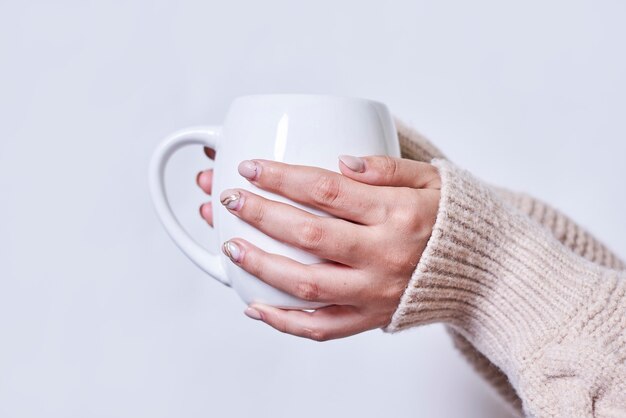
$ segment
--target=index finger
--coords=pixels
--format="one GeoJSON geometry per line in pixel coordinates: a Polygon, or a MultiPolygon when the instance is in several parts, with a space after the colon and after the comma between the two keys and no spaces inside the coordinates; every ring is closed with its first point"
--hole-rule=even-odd
{"type": "Polygon", "coordinates": [[[317,167],[289,164],[275,161],[255,159],[243,161],[238,166],[239,173],[253,184],[265,190],[282,195],[296,202],[320,209],[334,216],[359,223],[371,225],[383,221],[386,216],[386,207],[382,204],[381,193],[386,193],[383,187],[364,184],[332,171],[317,167]]]}

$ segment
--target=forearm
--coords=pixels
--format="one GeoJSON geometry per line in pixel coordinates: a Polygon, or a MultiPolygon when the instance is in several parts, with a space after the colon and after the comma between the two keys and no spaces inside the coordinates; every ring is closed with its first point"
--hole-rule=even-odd
{"type": "Polygon", "coordinates": [[[492,186],[494,192],[511,205],[527,215],[547,230],[562,244],[576,254],[600,266],[618,270],[626,270],[626,264],[612,251],[585,229],[555,208],[525,193],[517,193],[500,187],[492,186]]]}
{"type": "MultiPolygon", "coordinates": [[[[626,269],[626,263],[612,251],[569,217],[544,202],[525,193],[515,192],[502,187],[490,186],[497,195],[505,201],[527,215],[549,231],[560,242],[575,253],[599,265],[610,268],[622,270],[626,269]]],[[[433,144],[424,136],[396,118],[396,124],[403,157],[414,160],[428,162],[434,158],[447,159],[444,153],[433,144]]]]}
{"type": "MultiPolygon", "coordinates": [[[[439,211],[433,233],[387,331],[395,331],[417,325],[435,322],[443,322],[455,328],[495,365],[505,372],[524,400],[527,414],[541,416],[555,406],[570,408],[559,399],[567,399],[559,373],[575,376],[578,391],[592,390],[587,376],[591,371],[602,370],[593,380],[608,393],[600,402],[604,405],[621,405],[619,381],[626,381],[624,366],[626,359],[626,283],[622,273],[600,267],[571,252],[535,221],[509,204],[488,186],[445,161],[435,161],[442,178],[442,192],[439,211]],[[608,362],[615,367],[609,371],[602,367],[608,362]]],[[[574,413],[582,407],[580,402],[590,402],[591,398],[577,394],[574,413]]]]}
{"type": "MultiPolygon", "coordinates": [[[[601,266],[618,269],[624,269],[625,265],[618,256],[571,219],[552,207],[526,194],[514,192],[500,187],[492,186],[492,190],[502,199],[540,224],[565,246],[577,254],[584,257],[601,266]]],[[[472,366],[517,413],[521,415],[521,402],[515,390],[510,383],[507,376],[464,337],[451,326],[446,326],[455,346],[472,366]]],[[[434,158],[447,158],[444,154],[425,137],[396,118],[396,124],[403,157],[419,161],[429,162],[434,158]]]]}

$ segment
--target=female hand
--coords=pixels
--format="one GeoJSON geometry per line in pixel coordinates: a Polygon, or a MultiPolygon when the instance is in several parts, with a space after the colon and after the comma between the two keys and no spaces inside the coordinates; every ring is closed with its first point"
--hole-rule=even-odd
{"type": "MultiPolygon", "coordinates": [[[[438,208],[441,182],[436,168],[429,164],[406,159],[377,156],[362,157],[341,156],[339,164],[341,174],[315,167],[293,165],[266,160],[242,161],[238,172],[255,186],[331,214],[336,218],[321,217],[287,204],[267,199],[245,189],[224,190],[219,199],[230,212],[271,237],[309,252],[327,261],[309,265],[300,263],[285,256],[269,253],[241,238],[233,238],[223,244],[223,251],[234,263],[266,283],[304,300],[324,303],[330,305],[312,312],[281,309],[254,303],[244,311],[250,317],[261,320],[280,331],[319,341],[344,337],[388,325],[431,234],[438,208]]],[[[207,193],[211,192],[212,170],[207,170],[198,174],[197,183],[207,193]]],[[[212,209],[206,202],[199,210],[208,223],[212,223],[212,209]]],[[[205,150],[211,158],[214,154],[209,150],[205,150]]]]}

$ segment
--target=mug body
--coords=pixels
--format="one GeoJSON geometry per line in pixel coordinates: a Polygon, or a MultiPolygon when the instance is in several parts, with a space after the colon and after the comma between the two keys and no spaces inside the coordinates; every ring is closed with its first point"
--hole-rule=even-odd
{"type": "MultiPolygon", "coordinates": [[[[399,157],[400,151],[395,127],[386,106],[380,103],[363,99],[310,95],[258,95],[238,98],[232,103],[223,126],[215,161],[212,198],[215,225],[220,243],[232,238],[240,237],[268,252],[283,255],[307,264],[323,261],[311,254],[273,239],[228,212],[219,201],[219,195],[224,189],[243,188],[269,199],[288,203],[321,216],[331,216],[326,213],[298,204],[283,197],[255,187],[238,173],[237,168],[240,161],[252,159],[267,159],[293,164],[315,166],[338,172],[338,155],[345,154],[358,156],[373,155],[387,155],[399,157]]],[[[285,308],[319,308],[320,304],[303,301],[270,286],[248,273],[222,255],[221,260],[233,287],[246,303],[257,302],[285,308]]]]}

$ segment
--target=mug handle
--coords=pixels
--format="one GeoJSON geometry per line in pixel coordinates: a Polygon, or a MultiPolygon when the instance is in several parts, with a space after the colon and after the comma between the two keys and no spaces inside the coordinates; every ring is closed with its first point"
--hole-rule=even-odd
{"type": "Polygon", "coordinates": [[[217,149],[221,132],[221,127],[202,126],[189,128],[175,132],[166,138],[156,149],[151,159],[149,171],[149,180],[152,199],[158,215],[165,229],[176,244],[197,266],[223,284],[230,287],[231,283],[221,263],[219,254],[211,253],[198,244],[181,226],[174,214],[167,198],[164,183],[165,168],[171,156],[180,149],[189,145],[202,145],[217,149]]]}

